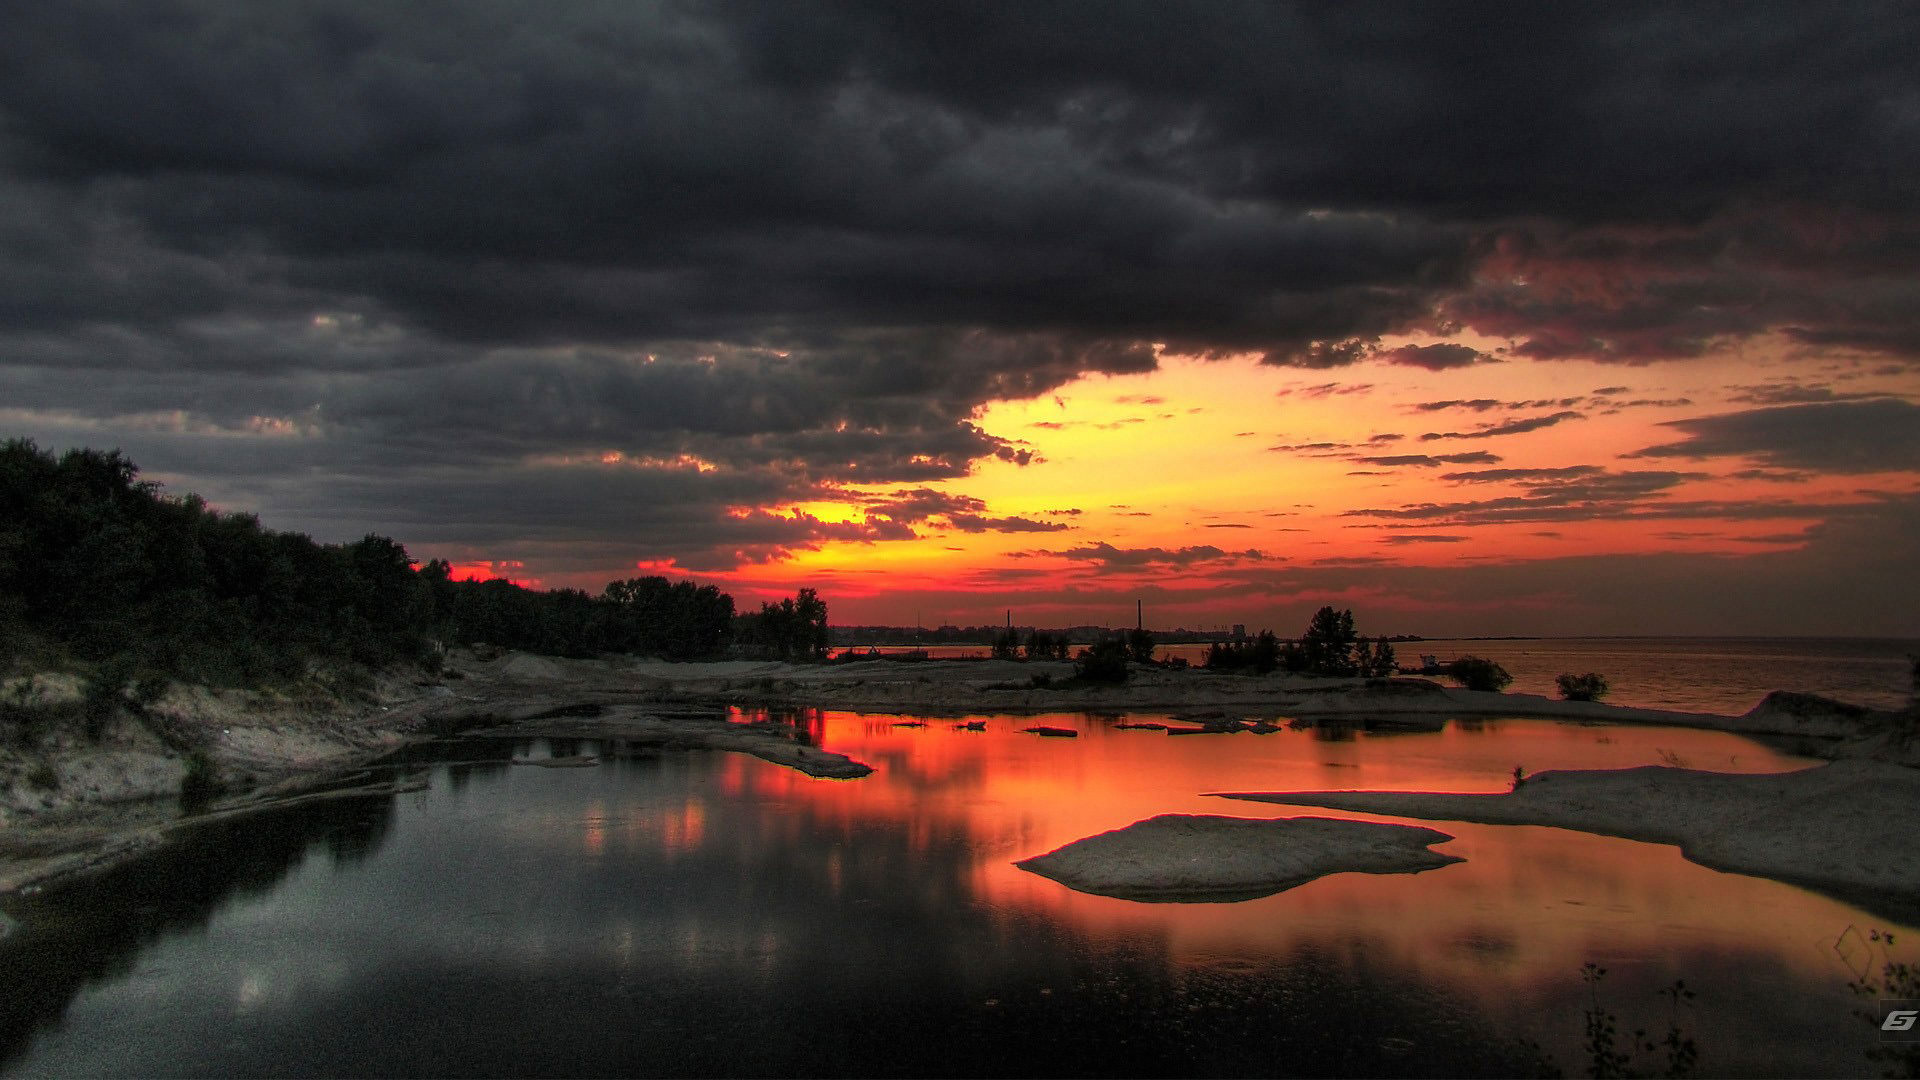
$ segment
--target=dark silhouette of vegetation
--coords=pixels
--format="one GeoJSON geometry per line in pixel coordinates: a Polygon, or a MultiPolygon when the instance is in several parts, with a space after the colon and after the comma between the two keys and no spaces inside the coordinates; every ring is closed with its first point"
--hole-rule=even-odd
{"type": "Polygon", "coordinates": [[[736,619],[735,635],[747,652],[783,660],[819,660],[825,658],[829,646],[828,607],[813,588],[801,588],[795,597],[782,599],[778,604],[762,603],[760,613],[736,619]]]}
{"type": "MultiPolygon", "coordinates": [[[[606,620],[599,651],[653,654],[672,660],[686,660],[723,653],[730,640],[735,613],[733,599],[713,585],[699,586],[690,581],[670,582],[665,578],[656,576],[609,583],[602,594],[602,613],[606,620]]],[[[824,620],[825,606],[820,604],[820,618],[824,620]]]]}
{"type": "MultiPolygon", "coordinates": [[[[1656,1041],[1642,1028],[1622,1040],[1617,1016],[1603,1007],[1597,990],[1607,971],[1590,961],[1582,966],[1582,979],[1589,988],[1589,1003],[1583,1012],[1585,1029],[1582,1047],[1588,1058],[1588,1076],[1601,1080],[1646,1076],[1681,1078],[1692,1076],[1698,1063],[1698,1046],[1680,1024],[1680,1008],[1696,996],[1680,979],[1659,991],[1670,1002],[1668,1031],[1656,1041]],[[1634,1058],[1640,1054],[1659,1054],[1664,1060],[1660,1071],[1634,1069],[1634,1058]]],[[[1561,1073],[1536,1045],[1525,1044],[1539,1059],[1541,1073],[1558,1077],[1561,1073]]]]}
{"type": "Polygon", "coordinates": [[[1563,698],[1572,701],[1596,701],[1610,693],[1610,687],[1606,679],[1600,674],[1590,672],[1579,675],[1564,673],[1557,676],[1556,683],[1563,698]]]}
{"type": "Polygon", "coordinates": [[[1373,678],[1384,678],[1397,673],[1397,660],[1391,643],[1385,636],[1371,641],[1364,638],[1359,639],[1355,646],[1355,664],[1358,674],[1373,678]]]}
{"type": "Polygon", "coordinates": [[[1210,645],[1204,664],[1210,670],[1250,670],[1258,674],[1268,674],[1281,666],[1282,646],[1272,631],[1262,630],[1254,638],[1244,641],[1214,643],[1210,645]]]}
{"type": "MultiPolygon", "coordinates": [[[[417,570],[402,544],[375,534],[347,544],[320,544],[301,534],[267,530],[251,515],[214,512],[197,496],[167,497],[118,451],[72,450],[55,457],[22,438],[0,443],[0,665],[13,671],[59,666],[92,671],[83,705],[87,730],[98,734],[115,709],[157,698],[167,676],[222,686],[299,681],[317,668],[414,662],[433,668],[446,643],[470,643],[572,656],[628,651],[681,659],[723,653],[733,632],[733,600],[715,588],[653,577],[612,583],[599,598],[571,588],[540,593],[503,580],[455,581],[448,563],[436,560],[417,570]]],[[[790,653],[825,649],[825,605],[804,589],[801,602],[783,601],[774,638],[790,653]]]]}
{"type": "Polygon", "coordinates": [[[1155,644],[1154,634],[1142,628],[1136,628],[1127,632],[1125,641],[1129,657],[1132,661],[1144,664],[1152,663],[1155,644]]]}
{"type": "Polygon", "coordinates": [[[1019,646],[1016,632],[1010,628],[997,635],[992,643],[991,653],[994,659],[1012,660],[1018,658],[1019,646]]]}
{"type": "Polygon", "coordinates": [[[1100,641],[1080,651],[1075,658],[1076,677],[1084,681],[1117,684],[1128,681],[1130,652],[1127,642],[1117,636],[1100,641]]]}
{"type": "Polygon", "coordinates": [[[1263,630],[1251,640],[1211,644],[1204,665],[1212,670],[1249,670],[1264,675],[1282,666],[1292,672],[1341,677],[1385,677],[1397,673],[1397,662],[1391,642],[1387,638],[1365,639],[1356,634],[1352,612],[1325,606],[1317,611],[1299,641],[1282,643],[1269,631],[1263,630]]]}
{"type": "Polygon", "coordinates": [[[1343,677],[1387,677],[1397,672],[1397,661],[1391,644],[1385,637],[1369,640],[1358,636],[1351,610],[1337,610],[1324,605],[1314,615],[1300,640],[1282,652],[1281,661],[1291,670],[1317,675],[1343,677]]]}
{"type": "Polygon", "coordinates": [[[1305,671],[1311,674],[1335,676],[1351,676],[1359,673],[1353,657],[1353,651],[1357,636],[1351,610],[1336,611],[1330,606],[1323,606],[1313,617],[1299,643],[1305,671]]]}
{"type": "Polygon", "coordinates": [[[1502,666],[1490,660],[1468,655],[1453,661],[1446,666],[1446,674],[1469,690],[1497,692],[1512,683],[1512,677],[1502,666]]]}
{"type": "Polygon", "coordinates": [[[1058,636],[1051,635],[1044,631],[1035,630],[1025,645],[1025,658],[1029,660],[1068,660],[1069,643],[1064,635],[1058,636]]]}
{"type": "Polygon", "coordinates": [[[223,787],[218,777],[217,767],[204,751],[194,751],[186,758],[186,768],[181,781],[179,800],[182,809],[191,813],[203,809],[219,794],[223,787]]]}
{"type": "MultiPolygon", "coordinates": [[[[1870,970],[1848,983],[1848,987],[1856,996],[1869,1001],[1896,999],[1912,1001],[1920,998],[1920,965],[1910,961],[1897,961],[1892,956],[1895,934],[1873,928],[1868,933],[1869,948],[1879,947],[1881,968],[1877,975],[1870,970]]],[[[1891,1042],[1881,1041],[1868,1050],[1868,1058],[1886,1063],[1885,1077],[1920,1077],[1920,1042],[1891,1042]]],[[[1876,1008],[1861,1008],[1856,1014],[1879,1030],[1884,1020],[1876,1008]]],[[[1859,931],[1850,927],[1849,932],[1855,934],[1859,931]]]]}

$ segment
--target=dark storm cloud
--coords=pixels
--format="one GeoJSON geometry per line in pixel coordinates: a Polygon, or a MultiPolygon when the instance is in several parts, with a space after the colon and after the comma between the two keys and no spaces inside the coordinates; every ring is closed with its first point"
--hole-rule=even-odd
{"type": "Polygon", "coordinates": [[[1470,452],[1461,454],[1441,455],[1398,455],[1351,458],[1358,463],[1381,466],[1401,466],[1434,467],[1444,464],[1495,464],[1502,460],[1498,455],[1482,452],[1470,452]]]}
{"type": "Polygon", "coordinates": [[[1882,399],[1890,396],[1884,393],[1868,392],[1842,393],[1829,386],[1803,385],[1795,381],[1784,381],[1768,384],[1737,386],[1741,393],[1731,396],[1728,401],[1768,406],[1882,399]]]}
{"type": "Polygon", "coordinates": [[[1393,364],[1418,367],[1431,371],[1441,371],[1488,362],[1490,357],[1468,346],[1448,344],[1436,344],[1423,346],[1410,345],[1378,353],[1377,358],[1393,364]]]}
{"type": "Polygon", "coordinates": [[[1823,473],[1861,473],[1920,469],[1920,406],[1892,399],[1886,400],[1781,406],[1666,423],[1687,435],[1682,441],[1648,447],[1627,457],[1750,457],[1769,467],[1823,473]]]}
{"type": "Polygon", "coordinates": [[[1148,567],[1189,567],[1206,564],[1229,564],[1270,561],[1273,557],[1256,550],[1228,551],[1212,545],[1198,545],[1172,549],[1160,547],[1119,548],[1103,541],[1088,546],[1044,553],[1072,560],[1093,563],[1104,569],[1138,569],[1148,567]]]}
{"type": "MultiPolygon", "coordinates": [[[[632,550],[720,560],[730,536],[750,558],[833,531],[825,524],[728,516],[754,499],[820,497],[839,484],[956,480],[984,461],[1032,462],[1033,450],[973,426],[984,403],[1045,395],[1086,374],[1152,371],[1153,348],[1327,370],[1377,356],[1438,371],[1470,359],[1455,344],[1380,352],[1382,335],[1466,327],[1518,342],[1512,358],[1668,359],[1760,333],[1890,355],[1907,371],[1920,351],[1919,115],[1910,60],[1920,49],[1920,15],[1907,5],[1552,8],[1328,7],[1269,4],[680,4],[74,0],[11,10],[0,43],[0,370],[16,430],[143,446],[151,464],[269,515],[411,511],[394,523],[475,521],[493,491],[492,535],[512,531],[512,483],[612,453],[674,478],[651,495],[706,526],[629,522],[632,550]],[[379,495],[364,506],[341,506],[346,489],[379,495]]],[[[605,477],[551,488],[579,500],[568,516],[538,492],[541,528],[593,530],[605,477]]]]}
{"type": "Polygon", "coordinates": [[[1042,521],[1018,516],[1002,517],[989,517],[975,514],[949,513],[946,520],[952,527],[960,531],[970,533],[998,532],[1005,533],[1029,533],[1066,531],[1072,527],[1063,523],[1042,521]]]}
{"type": "Polygon", "coordinates": [[[1556,481],[1568,478],[1589,476],[1606,472],[1602,467],[1587,465],[1553,468],[1538,468],[1522,469],[1518,468],[1481,470],[1441,474],[1438,478],[1445,481],[1475,483],[1556,481]]]}
{"type": "Polygon", "coordinates": [[[1582,414],[1568,409],[1557,413],[1494,425],[1468,432],[1429,432],[1420,436],[1421,441],[1433,441],[1447,439],[1472,439],[1489,438],[1524,433],[1556,425],[1567,420],[1583,419],[1582,414]]]}
{"type": "Polygon", "coordinates": [[[1811,503],[1772,499],[1730,500],[1670,500],[1667,491],[1687,482],[1709,479],[1707,474],[1660,471],[1639,471],[1597,474],[1575,469],[1563,475],[1553,475],[1554,470],[1540,470],[1540,477],[1515,479],[1524,494],[1488,499],[1445,503],[1425,502],[1393,508],[1369,508],[1346,511],[1343,516],[1423,523],[1422,527],[1443,524],[1460,526],[1536,522],[1602,520],[1660,520],[1721,518],[1740,520],[1813,519],[1862,513],[1873,504],[1828,502],[1811,503]]]}

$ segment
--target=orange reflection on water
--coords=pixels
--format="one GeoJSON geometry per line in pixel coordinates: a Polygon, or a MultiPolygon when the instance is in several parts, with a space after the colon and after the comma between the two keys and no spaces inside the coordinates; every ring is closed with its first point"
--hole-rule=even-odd
{"type": "Polygon", "coordinates": [[[1310,732],[1173,737],[1157,731],[1114,729],[1112,721],[1075,714],[988,718],[986,732],[959,731],[956,719],[929,719],[924,727],[897,726],[904,718],[823,711],[804,716],[802,726],[825,747],[875,766],[874,775],[857,781],[818,780],[759,762],[741,761],[739,783],[850,833],[864,821],[903,826],[915,850],[958,835],[974,853],[970,894],[1002,920],[1029,918],[1037,912],[1100,935],[1153,935],[1184,965],[1270,959],[1331,940],[1357,942],[1354,963],[1386,964],[1474,988],[1494,1011],[1520,1010],[1537,996],[1578,986],[1577,971],[1589,959],[1650,973],[1681,952],[1724,944],[1791,941],[1783,962],[1822,978],[1834,960],[1819,944],[1861,920],[1888,925],[1848,905],[1780,883],[1714,871],[1686,861],[1677,848],[1548,828],[1426,823],[1455,838],[1436,847],[1467,861],[1420,875],[1336,874],[1270,897],[1229,904],[1146,904],[1080,893],[1013,866],[1014,861],[1161,813],[1258,817],[1313,816],[1405,820],[1223,799],[1207,792],[1354,789],[1496,792],[1509,789],[1516,765],[1527,772],[1666,764],[1730,772],[1785,772],[1814,764],[1731,734],[1677,728],[1605,726],[1507,718],[1453,723],[1434,733],[1310,732]],[[1044,738],[1019,731],[1037,725],[1076,728],[1079,738],[1044,738]]]}

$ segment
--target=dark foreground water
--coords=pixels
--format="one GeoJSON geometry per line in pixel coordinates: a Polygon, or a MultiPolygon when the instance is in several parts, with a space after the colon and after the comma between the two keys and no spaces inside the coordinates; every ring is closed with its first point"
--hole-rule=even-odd
{"type": "Polygon", "coordinates": [[[1083,731],[1074,741],[1019,734],[1034,719],[991,718],[987,733],[893,726],[898,718],[810,712],[794,715],[795,733],[876,765],[864,781],[820,781],[741,755],[543,740],[454,742],[414,756],[432,786],[416,794],[315,803],[211,826],[182,848],[124,867],[85,888],[8,904],[23,926],[0,945],[0,1072],[9,1075],[1481,1075],[1537,1072],[1533,1039],[1570,1075],[1584,1075],[1582,963],[1607,966],[1598,1001],[1627,1030],[1665,1031],[1671,1014],[1697,1042],[1706,1074],[1875,1075],[1874,1036],[1844,984],[1872,957],[1844,931],[1893,926],[1885,917],[1788,886],[1704,870],[1668,848],[1548,829],[1440,824],[1465,862],[1421,875],[1336,875],[1275,896],[1232,904],[1144,904],[1080,894],[1012,867],[1012,860],[1163,811],[1283,817],[1290,809],[1206,798],[1204,791],[1356,786],[1500,791],[1513,767],[1615,766],[1672,760],[1710,769],[1771,770],[1806,764],[1719,733],[1506,720],[1455,724],[1437,735],[1355,731],[1177,738],[1112,728],[1112,717],[1041,717],[1083,731]],[[601,753],[600,768],[544,770],[507,758],[601,753]],[[1699,996],[1675,1014],[1657,991],[1679,977],[1699,996]]]}

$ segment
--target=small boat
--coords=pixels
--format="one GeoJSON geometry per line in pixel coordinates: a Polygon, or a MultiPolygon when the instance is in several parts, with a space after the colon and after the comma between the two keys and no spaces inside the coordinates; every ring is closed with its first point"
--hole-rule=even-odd
{"type": "Polygon", "coordinates": [[[1032,733],[1045,737],[1052,737],[1073,738],[1078,737],[1079,733],[1076,729],[1046,726],[1037,726],[1021,729],[1025,732],[1032,733]]]}

